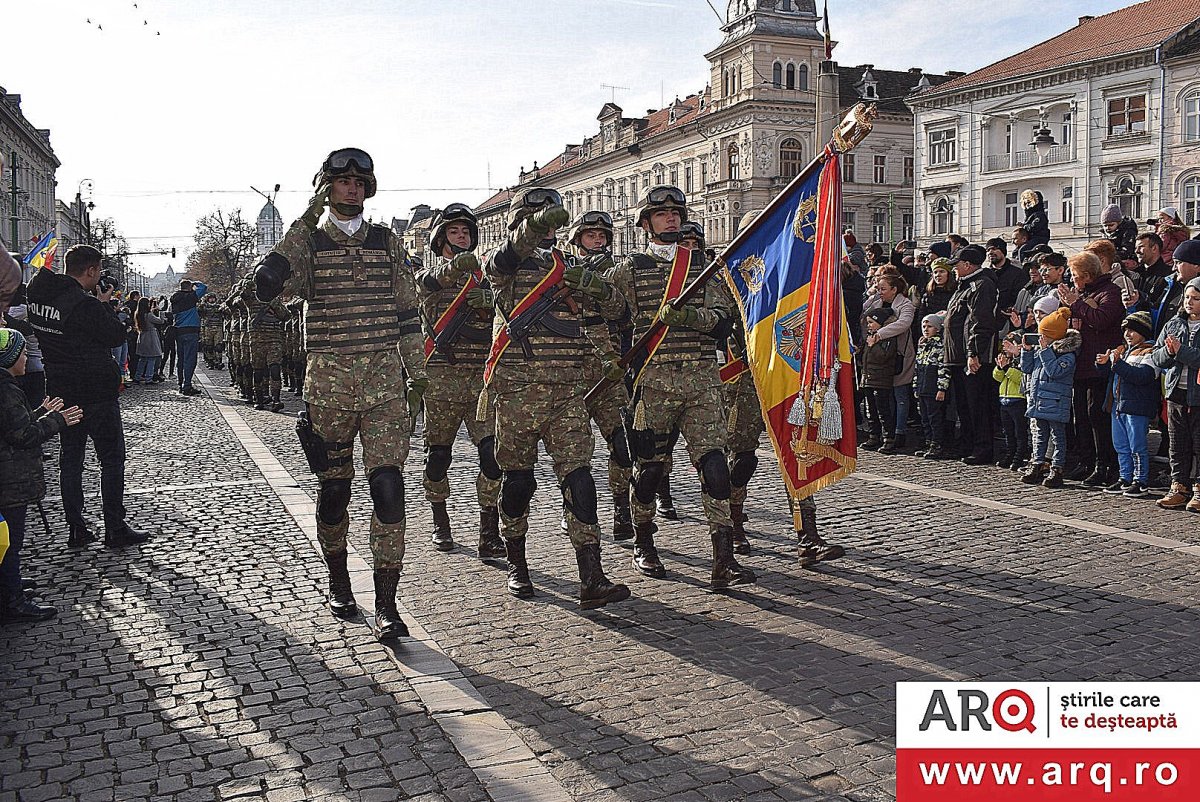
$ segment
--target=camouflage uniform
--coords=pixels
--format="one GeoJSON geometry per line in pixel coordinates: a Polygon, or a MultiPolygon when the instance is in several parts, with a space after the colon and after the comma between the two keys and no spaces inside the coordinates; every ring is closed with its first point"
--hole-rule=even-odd
{"type": "Polygon", "coordinates": [[[250,284],[247,278],[235,286],[228,303],[233,323],[233,339],[230,350],[236,352],[238,365],[237,380],[240,397],[247,402],[253,403],[255,399],[254,392],[254,380],[249,344],[249,309],[243,297],[243,293],[250,284]]]}
{"type": "Polygon", "coordinates": [[[253,288],[248,286],[242,295],[249,318],[249,344],[257,409],[266,409],[269,405],[276,413],[284,407],[280,399],[281,389],[281,372],[284,353],[284,338],[283,325],[292,315],[282,297],[263,303],[254,297],[253,288]]]}

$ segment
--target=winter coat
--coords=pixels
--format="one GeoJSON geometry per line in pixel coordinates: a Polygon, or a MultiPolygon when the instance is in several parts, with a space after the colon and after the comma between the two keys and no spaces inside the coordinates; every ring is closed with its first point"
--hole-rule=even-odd
{"type": "Polygon", "coordinates": [[[1113,232],[1108,233],[1107,238],[1112,241],[1116,249],[1118,261],[1134,260],[1136,243],[1138,234],[1137,224],[1131,219],[1124,216],[1113,232]]]}
{"type": "Polygon", "coordinates": [[[982,364],[990,364],[995,350],[995,341],[1000,322],[997,316],[997,291],[992,271],[981,267],[961,280],[948,306],[945,317],[943,332],[945,344],[945,364],[949,366],[966,366],[970,357],[977,357],[982,364]]]}
{"type": "MultiPolygon", "coordinates": [[[[916,308],[911,299],[897,293],[890,306],[897,318],[878,329],[881,338],[896,338],[896,351],[903,356],[902,370],[894,376],[894,386],[898,387],[912,384],[914,372],[915,349],[912,331],[916,308]]],[[[864,308],[864,314],[884,304],[877,295],[868,300],[864,308]]]]}
{"type": "Polygon", "coordinates": [[[864,348],[862,366],[862,386],[871,389],[893,389],[895,380],[897,348],[895,336],[885,339],[881,339],[874,345],[868,345],[864,348]]]}
{"type": "Polygon", "coordinates": [[[1002,369],[997,365],[993,370],[993,378],[999,385],[999,398],[1004,399],[1025,399],[1025,394],[1022,387],[1024,375],[1020,369],[1013,363],[1006,369],[1002,369]]]}
{"type": "Polygon", "coordinates": [[[935,286],[931,292],[926,288],[921,292],[919,306],[919,316],[923,318],[927,315],[943,312],[947,309],[954,292],[945,285],[935,286]]]}
{"type": "Polygon", "coordinates": [[[1007,260],[998,268],[986,268],[993,270],[993,276],[996,282],[997,290],[997,309],[1002,312],[1015,307],[1018,295],[1020,291],[1028,281],[1028,271],[1022,269],[1011,261],[1007,260]]]}
{"type": "MultiPolygon", "coordinates": [[[[842,278],[842,287],[843,299],[851,341],[857,347],[861,346],[863,339],[863,330],[860,322],[865,296],[866,288],[865,277],[859,270],[851,268],[842,278]]],[[[861,256],[861,246],[856,246],[859,251],[861,256]]]]}
{"type": "Polygon", "coordinates": [[[66,428],[66,421],[59,412],[48,413],[36,419],[17,380],[6,370],[0,370],[0,508],[14,507],[42,500],[46,491],[40,445],[66,428]]]}
{"type": "Polygon", "coordinates": [[[1098,376],[1094,359],[1099,353],[1112,350],[1122,343],[1121,323],[1126,312],[1120,293],[1110,274],[1103,274],[1089,284],[1070,308],[1071,318],[1080,320],[1079,333],[1082,338],[1075,375],[1077,379],[1090,379],[1098,376]]]}
{"type": "Polygon", "coordinates": [[[1190,237],[1187,227],[1168,224],[1160,224],[1156,230],[1163,242],[1162,255],[1163,260],[1169,263],[1173,261],[1173,253],[1175,248],[1190,237]]]}
{"type": "Polygon", "coordinates": [[[1156,341],[1152,357],[1153,364],[1164,372],[1164,396],[1170,400],[1177,389],[1185,389],[1185,404],[1194,407],[1200,406],[1200,327],[1194,335],[1190,334],[1186,312],[1182,310],[1176,315],[1169,319],[1156,341]],[[1172,356],[1166,349],[1165,343],[1167,336],[1175,336],[1181,341],[1181,347],[1178,353],[1172,356]]]}
{"type": "Polygon", "coordinates": [[[1029,239],[1025,246],[1031,248],[1039,244],[1046,244],[1050,242],[1051,235],[1045,199],[1040,192],[1034,191],[1032,193],[1038,201],[1032,206],[1025,209],[1025,221],[1021,227],[1027,232],[1029,239]]]}
{"type": "Polygon", "coordinates": [[[1158,372],[1151,361],[1153,346],[1147,343],[1132,352],[1126,351],[1120,359],[1100,367],[1102,374],[1107,372],[1110,376],[1104,408],[1120,414],[1141,416],[1151,418],[1158,416],[1161,404],[1161,394],[1158,372]]]}
{"type": "Polygon", "coordinates": [[[1138,265],[1133,277],[1134,287],[1139,294],[1137,310],[1155,313],[1167,290],[1167,279],[1175,274],[1173,269],[1169,267],[1160,259],[1153,265],[1138,265]]]}
{"type": "Polygon", "coordinates": [[[199,332],[200,322],[198,308],[198,301],[208,292],[205,284],[201,282],[193,282],[193,290],[180,290],[172,294],[170,301],[170,310],[174,317],[175,326],[180,333],[195,333],[199,332]]]}
{"type": "Polygon", "coordinates": [[[1080,332],[1069,328],[1064,337],[1043,348],[1023,349],[1021,355],[1021,371],[1028,376],[1026,417],[1065,423],[1070,419],[1072,406],[1073,382],[1081,340],[1080,332]]]}
{"type": "Polygon", "coordinates": [[[931,337],[922,337],[918,344],[915,356],[915,369],[914,373],[916,396],[926,398],[935,397],[939,391],[948,391],[950,383],[950,374],[944,368],[943,362],[944,352],[943,337],[939,334],[931,337]]]}
{"type": "Polygon", "coordinates": [[[151,312],[146,314],[145,321],[148,325],[147,330],[139,332],[136,352],[139,357],[161,357],[163,352],[158,329],[165,323],[165,319],[151,312]]]}

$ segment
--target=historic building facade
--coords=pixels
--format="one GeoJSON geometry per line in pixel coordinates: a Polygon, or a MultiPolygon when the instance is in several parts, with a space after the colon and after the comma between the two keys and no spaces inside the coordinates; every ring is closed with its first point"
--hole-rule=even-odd
{"type": "Polygon", "coordinates": [[[646,189],[657,184],[676,184],[689,196],[689,218],[703,222],[709,243],[718,247],[731,239],[744,212],[764,207],[817,153],[828,138],[830,127],[857,101],[877,102],[880,112],[874,132],[845,163],[845,219],[861,239],[896,241],[912,228],[913,153],[912,114],[902,99],[919,84],[937,84],[945,76],[923,76],[918,68],[900,72],[876,69],[870,64],[847,69],[827,60],[813,0],[735,0],[729,3],[721,43],[705,55],[712,70],[709,87],[640,117],[629,117],[614,103],[605,103],[597,116],[598,131],[519,175],[518,185],[493,195],[478,206],[483,247],[493,247],[504,239],[507,207],[515,189],[530,186],[557,188],[573,216],[595,209],[612,213],[616,230],[614,250],[618,255],[641,246],[643,238],[635,226],[637,205],[646,189]]]}
{"type": "Polygon", "coordinates": [[[37,128],[25,118],[21,110],[21,95],[8,93],[0,86],[0,145],[9,167],[0,178],[0,235],[13,251],[25,252],[43,235],[56,225],[55,191],[56,183],[55,173],[60,163],[51,146],[49,130],[37,128]],[[16,180],[16,205],[17,233],[14,241],[11,229],[14,173],[16,180]]]}
{"type": "Polygon", "coordinates": [[[259,212],[256,222],[256,244],[258,255],[263,256],[269,254],[282,238],[284,233],[284,223],[282,217],[273,201],[268,200],[259,212]]]}

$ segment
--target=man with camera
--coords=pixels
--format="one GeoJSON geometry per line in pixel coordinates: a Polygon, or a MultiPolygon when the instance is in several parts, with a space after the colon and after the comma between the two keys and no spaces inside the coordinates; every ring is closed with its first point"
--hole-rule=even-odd
{"type": "Polygon", "coordinates": [[[60,481],[64,509],[70,528],[69,547],[84,546],[96,539],[83,520],[84,498],[81,484],[86,440],[91,437],[101,468],[101,490],[105,528],[105,546],[116,547],[140,543],[149,536],[131,528],[125,521],[124,490],[125,443],[118,397],[122,372],[111,356],[111,349],[124,342],[126,330],[109,302],[119,285],[101,271],[101,252],[88,245],[75,245],[66,252],[66,275],[40,269],[28,286],[28,319],[40,338],[49,396],[62,398],[67,406],[78,406],[84,411],[81,423],[63,431],[61,436],[60,481]]]}
{"type": "Polygon", "coordinates": [[[178,373],[179,391],[185,395],[199,395],[200,393],[193,385],[193,377],[196,368],[201,324],[198,308],[199,300],[208,291],[205,284],[184,279],[180,281],[179,288],[170,298],[170,308],[176,330],[176,345],[178,353],[178,373]]]}

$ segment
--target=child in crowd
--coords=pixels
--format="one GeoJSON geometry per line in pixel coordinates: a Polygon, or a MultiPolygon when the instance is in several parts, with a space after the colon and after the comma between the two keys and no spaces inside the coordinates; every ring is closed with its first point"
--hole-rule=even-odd
{"type": "Polygon", "coordinates": [[[55,608],[37,604],[26,596],[21,580],[20,553],[24,536],[27,505],[41,500],[46,495],[40,445],[83,417],[79,407],[64,409],[62,399],[46,399],[36,412],[31,410],[25,394],[15,378],[24,374],[27,360],[24,335],[12,329],[0,328],[0,515],[7,524],[10,544],[0,563],[0,621],[7,623],[47,620],[57,614],[55,608]]]}
{"type": "Polygon", "coordinates": [[[889,307],[877,307],[866,314],[867,334],[862,363],[862,387],[866,397],[870,436],[861,446],[867,450],[876,450],[885,445],[894,445],[896,419],[893,392],[894,379],[897,371],[897,345],[895,336],[883,338],[878,335],[880,328],[895,319],[895,313],[889,307]]]}
{"type": "Polygon", "coordinates": [[[1033,457],[1021,480],[1027,484],[1040,484],[1049,488],[1062,487],[1066,452],[1066,425],[1070,418],[1076,355],[1083,341],[1078,330],[1069,328],[1069,308],[1063,307],[1043,317],[1038,325],[1039,346],[1004,343],[1004,352],[1013,357],[1020,356],[1022,372],[1029,377],[1027,388],[1027,416],[1033,420],[1033,457]],[[1051,462],[1047,461],[1051,440],[1054,448],[1051,462]]]}
{"type": "Polygon", "coordinates": [[[921,323],[921,336],[917,348],[914,377],[926,447],[915,455],[932,460],[945,458],[945,417],[946,397],[950,383],[950,375],[944,364],[944,343],[942,332],[945,318],[942,314],[925,315],[921,323]]]}
{"type": "Polygon", "coordinates": [[[1172,483],[1169,493],[1156,503],[1164,509],[1185,508],[1192,512],[1200,512],[1200,276],[1190,280],[1186,286],[1180,311],[1167,321],[1156,342],[1152,357],[1153,365],[1165,371],[1164,392],[1167,401],[1169,454],[1172,483]],[[1192,489],[1189,502],[1189,483],[1192,489]]]}
{"type": "MultiPolygon", "coordinates": [[[[1017,471],[1023,468],[1028,458],[1029,429],[1026,414],[1027,403],[1023,386],[1024,375],[1016,363],[1016,358],[1002,350],[997,355],[992,377],[999,385],[1001,420],[1006,451],[997,462],[997,466],[1017,471]]],[[[1022,336],[1017,333],[1010,333],[1004,341],[1020,348],[1022,336]]]]}
{"type": "Polygon", "coordinates": [[[1157,370],[1151,362],[1153,326],[1149,312],[1139,311],[1127,316],[1122,324],[1124,345],[1096,356],[1098,369],[1107,370],[1111,373],[1105,404],[1111,409],[1113,442],[1118,458],[1120,478],[1104,489],[1106,493],[1119,493],[1132,498],[1146,496],[1149,477],[1149,455],[1147,441],[1150,421],[1158,412],[1161,397],[1157,370]]]}

